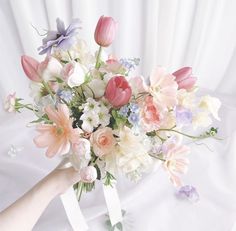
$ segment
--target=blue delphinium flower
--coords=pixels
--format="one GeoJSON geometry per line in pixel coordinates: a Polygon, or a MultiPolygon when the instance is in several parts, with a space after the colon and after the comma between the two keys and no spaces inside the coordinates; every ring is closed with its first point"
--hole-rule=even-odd
{"type": "Polygon", "coordinates": [[[128,118],[128,120],[131,124],[135,126],[136,125],[138,124],[139,120],[139,115],[136,113],[131,112],[128,118]]]}
{"type": "Polygon", "coordinates": [[[127,117],[129,111],[129,107],[126,105],[124,106],[122,106],[118,112],[119,114],[125,117],[127,117]]]}
{"type": "Polygon", "coordinates": [[[130,111],[135,113],[139,112],[139,108],[138,104],[132,103],[130,103],[129,107],[130,111]]]}
{"type": "Polygon", "coordinates": [[[57,93],[58,97],[62,100],[63,100],[68,103],[72,101],[73,97],[72,92],[69,90],[58,90],[57,93]]]}
{"type": "Polygon", "coordinates": [[[80,26],[81,21],[78,19],[74,19],[70,25],[65,29],[65,26],[63,21],[58,18],[57,17],[56,23],[57,21],[57,31],[49,31],[47,32],[47,36],[42,40],[44,44],[37,49],[41,52],[39,52],[40,55],[45,54],[45,53],[50,54],[53,46],[60,48],[64,50],[68,49],[73,44],[74,40],[74,36],[78,33],[78,29],[82,28],[80,26]]]}
{"type": "Polygon", "coordinates": [[[135,66],[139,65],[139,63],[140,59],[138,58],[133,58],[135,59],[127,58],[129,59],[125,58],[120,59],[119,61],[123,66],[129,70],[135,69],[135,66]]]}

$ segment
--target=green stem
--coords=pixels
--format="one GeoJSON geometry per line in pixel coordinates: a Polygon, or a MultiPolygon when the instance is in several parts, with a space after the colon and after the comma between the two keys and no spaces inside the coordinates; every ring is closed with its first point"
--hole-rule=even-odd
{"type": "Polygon", "coordinates": [[[98,52],[96,62],[95,68],[98,69],[100,66],[100,60],[102,48],[100,45],[98,52]]]}
{"type": "Polygon", "coordinates": [[[149,154],[150,156],[154,158],[162,161],[165,162],[166,160],[162,158],[155,155],[149,154]]]}
{"type": "Polygon", "coordinates": [[[71,55],[69,51],[67,51],[68,55],[71,61],[72,60],[73,60],[71,55]]]}
{"type": "Polygon", "coordinates": [[[42,81],[42,83],[45,88],[51,96],[53,99],[54,97],[54,96],[50,88],[46,82],[44,81],[42,81]]]}
{"type": "Polygon", "coordinates": [[[159,129],[157,130],[156,131],[156,132],[163,131],[168,131],[177,133],[182,135],[191,139],[198,140],[200,140],[212,137],[213,138],[219,140],[223,140],[217,137],[205,134],[203,135],[197,136],[193,136],[179,131],[172,129],[159,129]]]}

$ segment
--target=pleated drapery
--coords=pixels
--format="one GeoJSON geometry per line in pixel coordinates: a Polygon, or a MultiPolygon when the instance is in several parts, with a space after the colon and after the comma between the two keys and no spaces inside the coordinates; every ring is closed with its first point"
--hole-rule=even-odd
{"type": "Polygon", "coordinates": [[[102,15],[108,15],[114,17],[119,24],[117,35],[112,47],[107,49],[107,53],[113,53],[120,57],[140,57],[141,61],[138,71],[147,78],[153,66],[161,65],[166,66],[169,71],[173,71],[183,66],[193,66],[194,75],[198,77],[198,83],[202,87],[222,93],[236,96],[235,88],[236,58],[235,46],[236,42],[236,1],[232,0],[119,0],[21,0],[0,0],[1,48],[0,67],[1,73],[0,94],[2,98],[10,91],[16,90],[20,95],[27,97],[27,81],[23,76],[20,64],[20,55],[27,54],[40,59],[36,48],[40,46],[42,37],[37,34],[35,27],[42,33],[47,29],[55,29],[55,20],[58,16],[68,25],[72,18],[80,18],[82,22],[81,38],[86,40],[93,51],[97,48],[93,38],[93,34],[98,18],[102,15]]]}

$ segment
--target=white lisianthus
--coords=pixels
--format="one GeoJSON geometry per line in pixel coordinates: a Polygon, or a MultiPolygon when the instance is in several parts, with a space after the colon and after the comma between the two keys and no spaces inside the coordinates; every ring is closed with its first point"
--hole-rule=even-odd
{"type": "Polygon", "coordinates": [[[4,110],[8,112],[13,112],[17,109],[15,109],[15,105],[17,100],[16,97],[16,93],[14,92],[13,94],[9,94],[4,102],[4,110]]]}
{"type": "Polygon", "coordinates": [[[71,87],[79,86],[85,82],[85,79],[87,71],[86,67],[77,62],[73,61],[74,62],[67,63],[64,67],[62,71],[62,75],[63,79],[67,82],[67,84],[71,87]]]}
{"type": "MultiPolygon", "coordinates": [[[[113,157],[114,158],[113,160],[109,157],[110,158],[106,161],[115,161],[117,166],[124,174],[129,175],[131,176],[135,174],[137,175],[141,175],[141,173],[146,171],[151,165],[152,163],[152,159],[149,155],[148,152],[150,148],[150,144],[147,145],[147,142],[143,142],[146,140],[143,136],[138,135],[134,135],[131,129],[127,127],[124,127],[123,129],[118,132],[119,140],[116,153],[113,157]]],[[[108,162],[107,166],[114,166],[114,164],[108,162]]]]}
{"type": "Polygon", "coordinates": [[[212,114],[215,119],[220,120],[219,115],[218,117],[218,112],[221,105],[221,103],[219,99],[214,97],[212,97],[208,95],[202,97],[199,104],[199,108],[203,109],[203,110],[207,111],[212,114]]]}
{"type": "Polygon", "coordinates": [[[46,59],[41,67],[41,71],[40,69],[41,75],[44,81],[49,82],[47,81],[51,80],[55,79],[55,77],[60,77],[61,75],[62,68],[63,68],[61,63],[55,58],[51,56],[50,58],[46,58],[46,59]]]}

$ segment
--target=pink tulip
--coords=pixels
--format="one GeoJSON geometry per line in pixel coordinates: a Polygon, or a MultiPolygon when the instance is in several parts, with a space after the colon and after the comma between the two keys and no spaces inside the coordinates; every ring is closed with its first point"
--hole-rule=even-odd
{"type": "Polygon", "coordinates": [[[110,79],[106,87],[105,94],[106,99],[115,107],[118,108],[128,103],[132,94],[132,90],[124,76],[114,76],[114,77],[110,79]]]}
{"type": "Polygon", "coordinates": [[[192,68],[190,67],[183,67],[172,74],[177,78],[175,79],[178,85],[178,89],[184,89],[189,90],[193,87],[196,82],[196,77],[193,77],[192,74],[192,68]]]}
{"type": "Polygon", "coordinates": [[[35,82],[40,82],[42,81],[38,72],[39,65],[40,63],[36,60],[33,58],[29,56],[24,55],[22,56],[21,57],[21,63],[24,71],[27,77],[31,80],[35,82]]]}
{"type": "Polygon", "coordinates": [[[113,42],[115,35],[117,24],[112,17],[107,17],[101,16],[97,24],[94,35],[95,40],[97,44],[103,47],[108,47],[113,42]]]}

